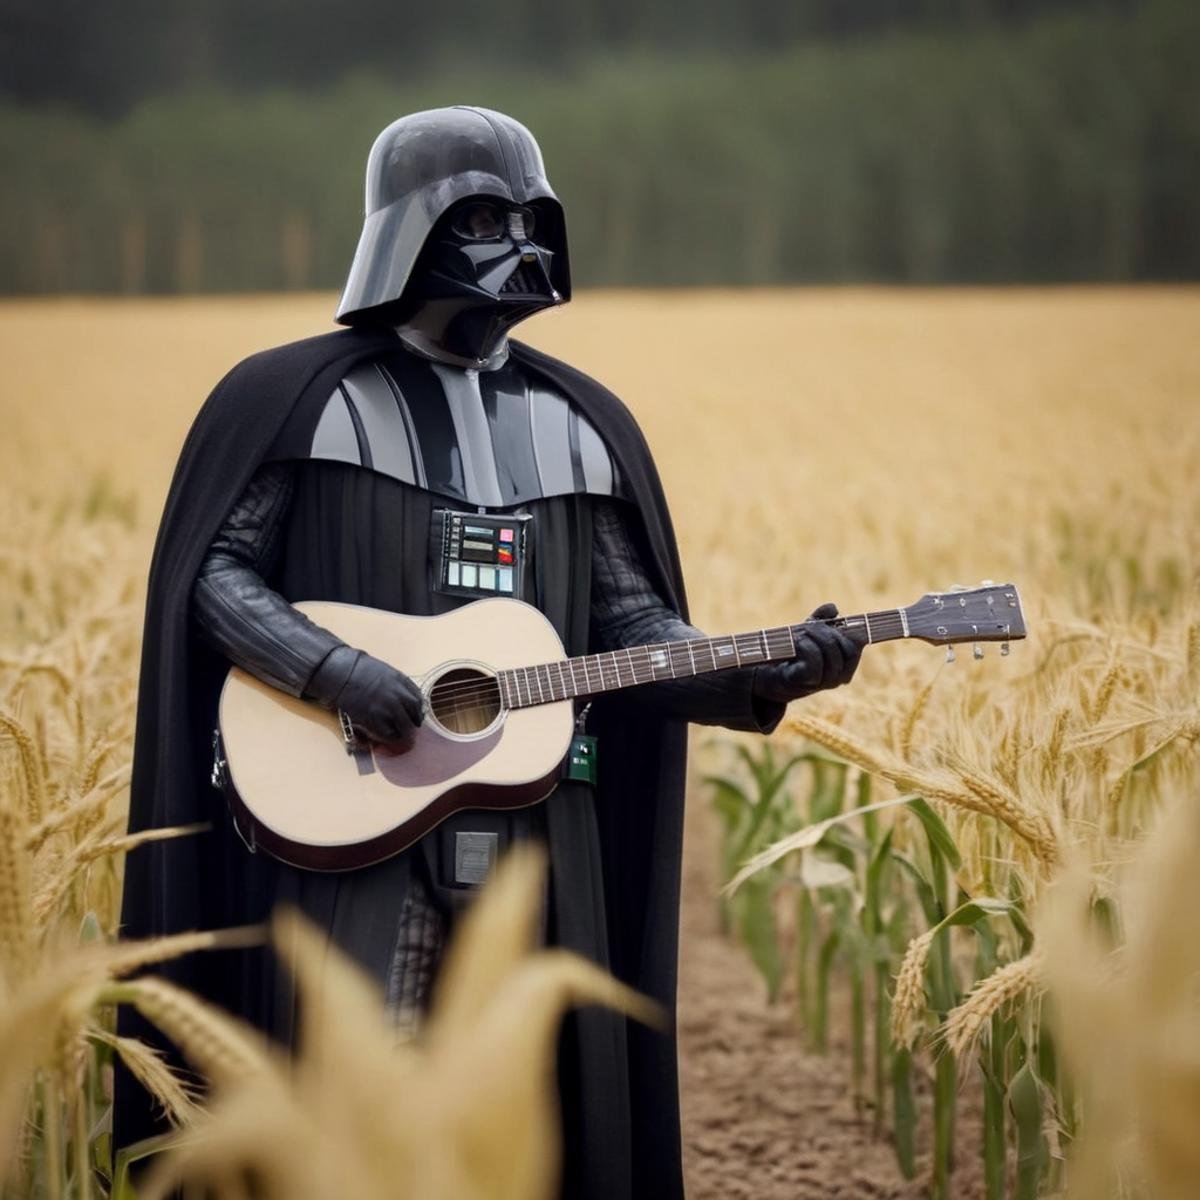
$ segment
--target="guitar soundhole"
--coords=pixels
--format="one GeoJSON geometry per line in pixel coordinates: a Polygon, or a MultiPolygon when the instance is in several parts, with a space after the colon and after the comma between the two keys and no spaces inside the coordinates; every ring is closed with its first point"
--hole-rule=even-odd
{"type": "Polygon", "coordinates": [[[484,731],[495,721],[501,710],[499,685],[495,677],[471,668],[455,668],[438,677],[430,692],[430,707],[434,717],[444,728],[453,733],[467,735],[484,731]]]}

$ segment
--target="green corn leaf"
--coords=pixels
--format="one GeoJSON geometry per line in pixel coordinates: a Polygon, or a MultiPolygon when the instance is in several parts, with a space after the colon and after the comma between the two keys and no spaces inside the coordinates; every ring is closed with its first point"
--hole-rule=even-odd
{"type": "MultiPolygon", "coordinates": [[[[795,851],[811,848],[822,841],[831,828],[862,815],[863,810],[854,809],[807,826],[790,834],[756,855],[742,866],[737,873],[723,888],[724,894],[731,895],[748,879],[795,851]]],[[[911,797],[902,796],[894,799],[877,802],[871,806],[873,811],[910,803],[911,797]]]]}
{"type": "Polygon", "coordinates": [[[871,854],[866,871],[864,895],[864,922],[869,932],[873,933],[882,928],[882,885],[890,858],[894,832],[894,827],[890,827],[871,854]]]}
{"type": "Polygon", "coordinates": [[[774,888],[770,880],[760,878],[745,890],[741,899],[741,935],[753,962],[767,986],[769,1000],[773,1002],[778,995],[783,975],[783,962],[779,944],[773,900],[774,888]]]}
{"type": "Polygon", "coordinates": [[[1043,1106],[1042,1085],[1030,1061],[1026,1061],[1014,1076],[1008,1090],[1008,1102],[1017,1134],[1017,1173],[1013,1200],[1036,1200],[1039,1184],[1048,1160],[1048,1150],[1043,1133],[1043,1106]]]}
{"type": "Polygon", "coordinates": [[[824,1051],[827,1047],[830,978],[832,965],[840,943],[840,932],[836,928],[827,935],[821,946],[818,957],[815,1006],[813,1026],[813,1042],[815,1050],[824,1051]]]}
{"type": "Polygon", "coordinates": [[[137,1200],[137,1195],[131,1180],[131,1169],[133,1165],[163,1151],[168,1150],[184,1140],[189,1135],[187,1130],[173,1130],[124,1147],[118,1152],[116,1159],[111,1200],[137,1200]]]}
{"type": "Polygon", "coordinates": [[[734,781],[725,777],[713,776],[704,776],[704,782],[713,788],[712,803],[722,820],[727,836],[734,833],[751,810],[752,804],[744,789],[734,781]]]}
{"type": "MultiPolygon", "coordinates": [[[[993,1047],[982,1043],[979,1048],[981,1073],[983,1078],[984,1122],[983,1161],[986,1200],[1004,1200],[1006,1177],[1006,1149],[1005,1104],[1003,1081],[993,1069],[993,1047]]],[[[992,1018],[993,1039],[997,1036],[998,1015],[992,1018]]]]}
{"type": "Polygon", "coordinates": [[[915,1134],[917,1122],[917,1111],[912,1080],[912,1064],[911,1053],[907,1050],[897,1050],[892,1056],[891,1075],[894,1120],[893,1127],[895,1147],[899,1166],[905,1179],[913,1179],[916,1173],[915,1158],[915,1134]]]}
{"type": "Polygon", "coordinates": [[[932,885],[920,868],[908,857],[898,852],[893,852],[893,860],[908,873],[913,882],[927,925],[932,926],[942,918],[932,885]]]}
{"type": "Polygon", "coordinates": [[[953,926],[973,926],[989,917],[1004,915],[1010,916],[1019,911],[1013,901],[990,897],[975,897],[958,906],[937,925],[935,932],[953,926]]]}
{"type": "MultiPolygon", "coordinates": [[[[752,806],[750,822],[738,841],[737,847],[732,856],[734,862],[742,861],[755,843],[756,838],[770,814],[772,804],[792,768],[806,756],[798,754],[789,759],[778,771],[772,770],[771,774],[761,771],[755,775],[759,786],[759,792],[752,806]]],[[[745,756],[749,761],[748,751],[745,756]]]]}
{"type": "Polygon", "coordinates": [[[921,822],[931,851],[941,856],[951,869],[956,871],[960,869],[962,864],[961,856],[945,823],[924,798],[915,797],[909,805],[909,810],[913,812],[921,822]]]}

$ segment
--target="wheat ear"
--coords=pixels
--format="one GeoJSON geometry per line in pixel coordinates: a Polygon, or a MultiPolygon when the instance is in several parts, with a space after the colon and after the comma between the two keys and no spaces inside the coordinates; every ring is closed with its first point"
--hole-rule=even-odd
{"type": "Polygon", "coordinates": [[[909,943],[896,978],[896,986],[891,1009],[891,1038],[895,1045],[908,1049],[914,1046],[922,1030],[921,1016],[925,1008],[924,979],[925,968],[935,932],[930,929],[916,937],[909,943]]]}
{"type": "Polygon", "coordinates": [[[180,1047],[191,1062],[218,1083],[242,1079],[265,1069],[268,1059],[266,1044],[256,1031],[166,980],[151,977],[129,982],[113,983],[101,988],[97,997],[100,1003],[131,1003],[141,1014],[164,1030],[180,1047]]]}
{"type": "Polygon", "coordinates": [[[97,1026],[87,1028],[86,1036],[113,1048],[138,1081],[162,1106],[170,1120],[177,1124],[188,1124],[198,1113],[197,1086],[181,1077],[167,1065],[159,1051],[137,1039],[120,1036],[97,1026]]]}
{"type": "Polygon", "coordinates": [[[951,1012],[939,1033],[939,1041],[957,1058],[961,1058],[971,1047],[988,1021],[1010,1001],[1039,985],[1042,977],[1042,958],[1036,951],[998,969],[975,986],[964,1002],[951,1012]]]}
{"type": "Polygon", "coordinates": [[[0,730],[6,733],[16,745],[24,773],[26,802],[31,819],[37,821],[42,818],[44,801],[46,796],[46,783],[39,754],[33,738],[23,724],[10,714],[0,711],[0,730]]]}

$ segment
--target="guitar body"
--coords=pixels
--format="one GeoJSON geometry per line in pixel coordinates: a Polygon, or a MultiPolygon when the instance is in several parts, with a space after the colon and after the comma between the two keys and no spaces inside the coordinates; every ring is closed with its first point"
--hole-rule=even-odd
{"type": "Polygon", "coordinates": [[[219,724],[224,755],[223,784],[244,840],[284,861],[310,870],[339,871],[365,866],[400,852],[459,808],[517,808],[545,799],[557,782],[573,733],[574,711],[570,699],[512,709],[501,704],[496,671],[564,657],[557,631],[535,607],[510,598],[481,599],[440,616],[416,617],[337,602],[301,602],[295,607],[348,643],[394,665],[418,682],[426,696],[426,714],[413,747],[400,755],[368,742],[348,749],[338,716],[290,696],[235,667],[228,676],[219,701],[219,724]]]}

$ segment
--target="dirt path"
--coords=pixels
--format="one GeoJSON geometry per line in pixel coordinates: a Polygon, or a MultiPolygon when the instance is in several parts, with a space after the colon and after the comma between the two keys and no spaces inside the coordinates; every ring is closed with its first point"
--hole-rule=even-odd
{"type": "MultiPolygon", "coordinates": [[[[917,1180],[904,1181],[889,1141],[873,1137],[870,1116],[857,1117],[850,1094],[846,1014],[836,1011],[831,1019],[832,1044],[828,1057],[806,1053],[797,1035],[789,1005],[768,1009],[764,986],[744,952],[719,935],[716,919],[713,832],[701,797],[692,792],[685,844],[679,1020],[684,1158],[689,1200],[722,1200],[745,1197],[757,1200],[914,1200],[925,1195],[925,1133],[922,1129],[917,1180]]],[[[983,1200],[976,1155],[979,1144],[977,1116],[960,1113],[960,1167],[954,1179],[954,1200],[983,1200]]]]}

